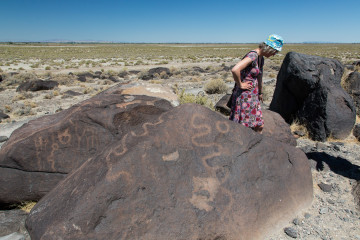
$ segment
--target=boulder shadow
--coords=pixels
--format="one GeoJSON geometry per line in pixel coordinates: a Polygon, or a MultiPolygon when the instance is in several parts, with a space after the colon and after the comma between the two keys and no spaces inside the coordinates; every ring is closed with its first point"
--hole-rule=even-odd
{"type": "Polygon", "coordinates": [[[323,171],[325,168],[325,164],[329,167],[331,171],[337,174],[344,176],[344,177],[358,181],[360,180],[360,167],[357,165],[353,164],[347,160],[341,157],[335,157],[328,154],[324,152],[310,152],[306,154],[309,160],[312,160],[316,162],[316,167],[315,167],[317,171],[323,171]]]}

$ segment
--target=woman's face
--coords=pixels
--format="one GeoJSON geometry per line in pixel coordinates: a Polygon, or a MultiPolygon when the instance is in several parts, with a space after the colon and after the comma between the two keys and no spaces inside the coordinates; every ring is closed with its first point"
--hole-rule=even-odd
{"type": "Polygon", "coordinates": [[[273,56],[277,54],[278,52],[279,51],[274,51],[276,52],[264,53],[264,56],[268,58],[273,56]]]}

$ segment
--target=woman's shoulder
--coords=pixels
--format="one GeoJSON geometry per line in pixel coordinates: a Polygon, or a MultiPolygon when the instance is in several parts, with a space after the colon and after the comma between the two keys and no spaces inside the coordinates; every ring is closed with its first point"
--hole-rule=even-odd
{"type": "Polygon", "coordinates": [[[247,57],[248,57],[253,61],[257,60],[258,56],[257,52],[255,51],[251,51],[247,53],[246,56],[247,57]]]}

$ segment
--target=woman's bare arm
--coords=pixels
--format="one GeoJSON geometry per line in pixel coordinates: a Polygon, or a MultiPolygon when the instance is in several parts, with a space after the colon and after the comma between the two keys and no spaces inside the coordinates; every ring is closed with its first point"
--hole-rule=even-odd
{"type": "Polygon", "coordinates": [[[249,90],[253,87],[252,86],[249,82],[241,82],[241,79],[240,72],[244,69],[252,62],[251,58],[247,57],[245,57],[245,58],[236,64],[232,69],[232,74],[235,82],[240,88],[241,89],[245,90],[249,90]]]}

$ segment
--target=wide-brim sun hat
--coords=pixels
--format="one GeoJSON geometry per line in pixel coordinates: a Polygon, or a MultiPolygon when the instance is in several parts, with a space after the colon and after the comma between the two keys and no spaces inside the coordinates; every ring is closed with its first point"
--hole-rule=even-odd
{"type": "Polygon", "coordinates": [[[283,38],[280,36],[275,34],[271,34],[265,42],[265,44],[269,46],[278,51],[281,51],[282,49],[282,45],[283,47],[284,42],[283,38]]]}

